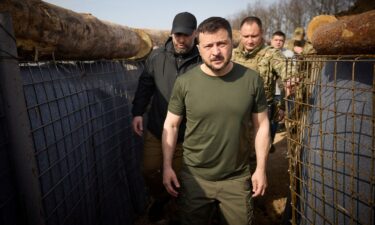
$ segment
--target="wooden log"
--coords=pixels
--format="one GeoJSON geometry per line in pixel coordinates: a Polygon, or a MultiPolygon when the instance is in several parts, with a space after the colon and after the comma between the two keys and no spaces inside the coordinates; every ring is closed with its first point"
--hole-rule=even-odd
{"type": "Polygon", "coordinates": [[[160,30],[148,29],[144,29],[144,30],[151,38],[154,45],[159,47],[164,45],[168,38],[169,38],[171,31],[167,30],[160,30]]]}
{"type": "Polygon", "coordinates": [[[340,18],[335,22],[330,23],[321,26],[316,29],[312,35],[311,41],[318,54],[375,54],[375,9],[367,12],[355,15],[347,16],[340,18]]]}
{"type": "Polygon", "coordinates": [[[72,59],[87,60],[100,59],[137,58],[144,57],[152,50],[152,43],[150,37],[144,32],[120,25],[100,20],[90,14],[82,14],[47,3],[40,0],[2,0],[0,3],[0,12],[8,12],[12,15],[14,30],[20,57],[29,58],[31,55],[40,59],[49,58],[53,55],[55,59],[72,59]]]}
{"type": "Polygon", "coordinates": [[[337,18],[335,16],[331,15],[320,15],[315,17],[308,23],[306,34],[308,40],[311,41],[312,36],[315,31],[318,27],[323,26],[329,23],[336,22],[337,20],[337,18]]]}
{"type": "Polygon", "coordinates": [[[146,58],[151,51],[153,47],[153,42],[151,38],[147,32],[141,29],[134,29],[134,31],[138,34],[141,39],[141,42],[139,48],[138,52],[133,56],[128,58],[130,60],[142,60],[146,58]]]}

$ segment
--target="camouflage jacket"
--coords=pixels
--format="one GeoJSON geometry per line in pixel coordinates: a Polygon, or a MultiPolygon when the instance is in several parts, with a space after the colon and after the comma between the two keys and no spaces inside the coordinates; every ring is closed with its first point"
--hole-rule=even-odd
{"type": "MultiPolygon", "coordinates": [[[[305,40],[301,41],[298,42],[302,45],[301,47],[303,47],[303,50],[301,54],[304,55],[308,54],[312,54],[316,53],[316,51],[313,47],[313,45],[309,42],[305,40]]],[[[284,47],[294,52],[294,47],[298,41],[291,39],[286,42],[284,47]]]]}
{"type": "Polygon", "coordinates": [[[275,88],[276,80],[280,77],[284,81],[290,77],[286,64],[286,59],[280,50],[264,44],[261,45],[252,51],[250,52],[246,52],[241,44],[237,48],[233,49],[232,61],[254,70],[258,72],[263,79],[267,100],[269,102],[273,100],[275,92],[275,88]]]}

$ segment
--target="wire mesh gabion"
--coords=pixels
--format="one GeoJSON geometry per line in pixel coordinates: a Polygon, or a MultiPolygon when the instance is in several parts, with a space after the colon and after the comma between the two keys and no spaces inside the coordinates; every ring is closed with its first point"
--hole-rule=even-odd
{"type": "Polygon", "coordinates": [[[135,215],[144,209],[144,196],[142,182],[138,166],[140,158],[139,151],[140,145],[131,130],[131,100],[134,93],[139,76],[143,69],[143,64],[114,60],[110,61],[39,62],[35,63],[28,62],[20,64],[20,68],[27,111],[30,122],[30,133],[33,139],[34,151],[33,157],[37,165],[36,171],[40,187],[40,200],[43,204],[43,221],[47,224],[132,224],[135,215]]]}
{"type": "Polygon", "coordinates": [[[287,114],[286,118],[290,180],[292,219],[292,224],[375,224],[375,143],[374,139],[375,127],[375,111],[374,107],[375,99],[375,55],[364,55],[362,56],[306,56],[290,61],[289,65],[294,66],[299,72],[298,85],[295,86],[292,94],[286,98],[287,114]]]}

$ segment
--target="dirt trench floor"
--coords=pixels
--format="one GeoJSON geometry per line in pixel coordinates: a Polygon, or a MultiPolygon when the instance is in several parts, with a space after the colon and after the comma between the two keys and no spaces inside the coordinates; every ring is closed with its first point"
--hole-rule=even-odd
{"type": "Polygon", "coordinates": [[[276,149],[274,153],[270,153],[267,168],[268,187],[265,196],[255,199],[255,224],[260,225],[277,225],[281,224],[282,218],[286,203],[286,198],[289,191],[289,178],[288,167],[287,150],[286,132],[277,133],[274,141],[274,145],[276,149]]]}
{"type": "MultiPolygon", "coordinates": [[[[262,225],[277,225],[281,224],[282,218],[286,203],[286,199],[289,189],[288,159],[286,158],[287,154],[287,149],[286,132],[277,133],[275,138],[274,145],[276,149],[275,152],[271,153],[269,156],[267,172],[268,180],[268,187],[265,196],[255,199],[255,220],[253,224],[262,225]]],[[[165,220],[158,221],[157,223],[153,223],[149,222],[146,215],[145,216],[138,218],[134,225],[167,225],[169,221],[165,220]]]]}

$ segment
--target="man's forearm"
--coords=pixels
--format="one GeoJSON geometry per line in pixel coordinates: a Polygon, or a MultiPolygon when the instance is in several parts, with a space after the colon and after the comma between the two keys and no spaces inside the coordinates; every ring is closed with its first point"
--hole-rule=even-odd
{"type": "Polygon", "coordinates": [[[255,128],[256,128],[255,145],[256,154],[257,162],[257,169],[260,169],[265,170],[268,156],[268,153],[270,145],[270,133],[269,122],[268,117],[266,113],[263,113],[261,122],[260,123],[256,123],[255,128]]]}
{"type": "MultiPolygon", "coordinates": [[[[268,153],[270,144],[269,139],[269,137],[262,137],[260,138],[264,140],[255,140],[255,150],[257,161],[257,169],[259,169],[266,170],[267,164],[268,153]],[[263,143],[258,143],[261,142],[263,143]]],[[[258,139],[260,139],[259,137],[258,139]]]]}
{"type": "Polygon", "coordinates": [[[164,126],[164,128],[162,138],[163,159],[163,168],[168,168],[172,167],[173,156],[174,154],[177,141],[178,133],[178,127],[177,127],[170,125],[166,125],[168,126],[164,126]]]}

